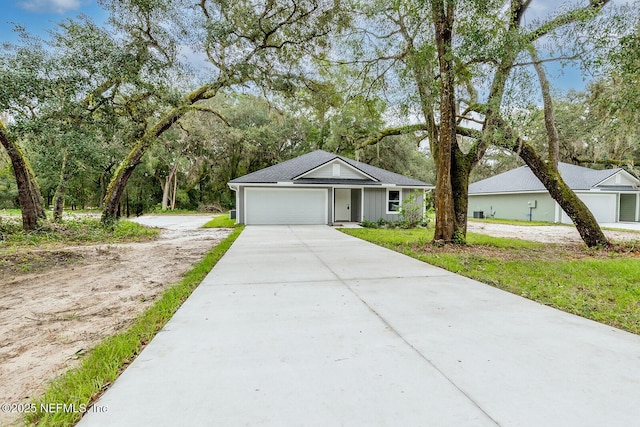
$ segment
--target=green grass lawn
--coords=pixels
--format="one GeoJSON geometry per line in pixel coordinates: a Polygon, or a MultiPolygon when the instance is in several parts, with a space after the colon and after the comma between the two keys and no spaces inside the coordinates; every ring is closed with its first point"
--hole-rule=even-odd
{"type": "Polygon", "coordinates": [[[588,249],[583,245],[558,245],[492,237],[480,234],[468,233],[468,245],[437,247],[431,244],[434,229],[340,229],[343,232],[402,253],[431,264],[550,306],[635,333],[640,335],[640,242],[631,243],[600,251],[588,249]]]}
{"type": "Polygon", "coordinates": [[[203,228],[234,228],[236,225],[236,219],[229,219],[229,213],[215,216],[212,220],[203,225],[203,228]]]}
{"type": "Polygon", "coordinates": [[[157,238],[160,232],[159,228],[151,228],[126,220],[118,221],[113,228],[106,228],[102,226],[99,219],[87,216],[68,218],[59,223],[44,221],[35,230],[23,231],[20,218],[0,218],[0,278],[15,273],[24,273],[42,271],[63,266],[70,266],[75,262],[82,260],[82,255],[67,248],[71,246],[93,244],[107,244],[151,240],[157,238]]]}
{"type": "Polygon", "coordinates": [[[118,221],[113,228],[106,228],[102,226],[99,219],[87,216],[81,216],[67,219],[59,223],[44,221],[35,230],[23,231],[20,218],[0,218],[0,248],[40,247],[44,245],[67,244],[114,243],[147,240],[155,238],[161,233],[159,229],[146,227],[131,221],[123,220],[118,221]]]}

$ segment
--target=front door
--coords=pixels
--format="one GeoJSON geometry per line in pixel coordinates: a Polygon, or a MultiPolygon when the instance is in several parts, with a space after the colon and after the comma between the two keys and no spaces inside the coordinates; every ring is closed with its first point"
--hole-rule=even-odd
{"type": "Polygon", "coordinates": [[[335,217],[335,221],[351,221],[351,189],[335,189],[335,201],[334,205],[335,217]]]}

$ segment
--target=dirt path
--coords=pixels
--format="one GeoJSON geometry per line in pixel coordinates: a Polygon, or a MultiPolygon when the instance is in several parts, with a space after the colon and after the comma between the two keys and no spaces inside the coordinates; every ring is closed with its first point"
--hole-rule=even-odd
{"type": "MultiPolygon", "coordinates": [[[[60,253],[73,255],[75,261],[49,271],[31,274],[13,274],[0,280],[0,404],[26,402],[43,391],[48,381],[78,363],[79,356],[94,346],[102,339],[125,327],[167,287],[179,281],[183,274],[209,250],[230,233],[229,229],[199,229],[211,216],[147,216],[137,219],[141,223],[165,228],[158,240],[152,242],[63,248],[60,253]]],[[[17,414],[0,413],[0,425],[9,425],[18,419],[17,414]]]]}
{"type": "MultiPolygon", "coordinates": [[[[477,233],[481,233],[497,237],[503,237],[534,241],[546,243],[581,243],[582,239],[575,227],[558,225],[550,226],[526,226],[470,221],[468,224],[468,231],[477,233]]],[[[621,241],[640,240],[640,234],[636,232],[632,232],[604,230],[605,235],[610,239],[617,242],[621,241]]]]}

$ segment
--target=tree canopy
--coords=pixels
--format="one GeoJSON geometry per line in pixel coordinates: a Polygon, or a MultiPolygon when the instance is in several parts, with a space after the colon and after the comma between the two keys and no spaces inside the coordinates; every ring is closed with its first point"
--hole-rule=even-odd
{"type": "Polygon", "coordinates": [[[60,22],[47,39],[33,37],[23,30],[20,41],[0,52],[0,110],[4,115],[2,142],[15,175],[24,222],[32,227],[43,214],[40,187],[45,205],[100,206],[107,225],[121,213],[123,200],[135,200],[136,210],[205,204],[226,207],[233,202],[225,183],[230,179],[319,147],[436,183],[436,240],[463,243],[466,234],[467,188],[471,178],[490,172],[496,164],[515,165],[517,157],[532,167],[544,184],[564,189],[554,195],[582,231],[587,244],[604,243],[581,200],[568,195],[556,167],[558,160],[596,164],[623,164],[633,171],[637,160],[638,20],[632,5],[592,0],[535,10],[527,0],[333,1],[305,0],[270,1],[100,0],[99,4],[110,14],[106,24],[98,25],[85,16],[60,22]],[[566,67],[597,75],[582,93],[554,89],[553,74],[566,67]]]}

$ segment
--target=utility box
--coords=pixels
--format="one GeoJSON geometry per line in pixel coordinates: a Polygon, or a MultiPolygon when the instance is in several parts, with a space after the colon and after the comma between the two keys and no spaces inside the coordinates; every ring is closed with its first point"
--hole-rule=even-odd
{"type": "Polygon", "coordinates": [[[537,200],[529,200],[527,203],[529,208],[536,208],[537,206],[537,200]]]}
{"type": "Polygon", "coordinates": [[[473,214],[473,218],[478,219],[484,219],[484,211],[474,211],[473,214]]]}
{"type": "Polygon", "coordinates": [[[229,218],[232,219],[236,219],[236,209],[231,209],[229,212],[229,218]]]}

